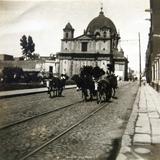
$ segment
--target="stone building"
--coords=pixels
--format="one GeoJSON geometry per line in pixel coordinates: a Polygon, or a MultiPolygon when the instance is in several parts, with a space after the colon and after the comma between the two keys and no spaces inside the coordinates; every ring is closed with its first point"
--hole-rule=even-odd
{"type": "Polygon", "coordinates": [[[8,60],[13,61],[14,59],[15,58],[11,55],[4,54],[0,54],[0,61],[4,61],[8,60]]]}
{"type": "MultiPolygon", "coordinates": [[[[55,59],[50,59],[50,57],[42,57],[41,59],[37,60],[14,60],[14,57],[11,61],[10,57],[12,57],[14,56],[9,55],[6,57],[9,57],[10,58],[1,59],[0,60],[0,76],[2,76],[3,69],[6,67],[17,67],[22,68],[24,72],[31,72],[29,73],[35,72],[40,73],[38,72],[49,74],[49,72],[51,72],[55,75],[58,75],[59,73],[59,60],[55,59]]],[[[0,57],[4,57],[4,56],[0,54],[0,57]]]]}
{"type": "Polygon", "coordinates": [[[147,82],[152,84],[157,90],[160,90],[160,55],[160,20],[159,22],[160,16],[160,1],[158,0],[150,0],[150,11],[149,9],[151,16],[151,23],[149,37],[148,45],[146,53],[146,76],[147,82]]]}
{"type": "Polygon", "coordinates": [[[122,47],[119,52],[118,50],[113,52],[113,58],[115,71],[115,75],[117,75],[119,80],[126,80],[124,81],[128,80],[128,60],[124,55],[124,50],[123,52],[122,47]]]}
{"type": "MultiPolygon", "coordinates": [[[[60,65],[60,74],[65,73],[70,76],[77,74],[80,72],[80,68],[87,65],[95,66],[98,65],[99,67],[104,69],[104,71],[107,71],[107,64],[111,64],[113,67],[113,71],[114,69],[114,61],[116,61],[116,57],[114,57],[114,51],[117,51],[118,40],[120,39],[119,35],[113,22],[108,18],[104,15],[104,13],[101,8],[99,15],[92,20],[91,20],[83,34],[77,37],[74,37],[74,29],[70,23],[67,24],[63,30],[63,38],[61,41],[61,50],[57,55],[60,65]]],[[[126,59],[125,62],[126,64],[126,59]]]]}

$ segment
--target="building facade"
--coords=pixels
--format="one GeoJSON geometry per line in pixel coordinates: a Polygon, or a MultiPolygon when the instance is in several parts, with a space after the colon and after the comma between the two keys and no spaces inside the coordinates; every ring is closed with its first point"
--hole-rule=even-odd
{"type": "Polygon", "coordinates": [[[48,73],[52,73],[54,75],[58,76],[59,72],[59,60],[57,59],[49,59],[49,57],[45,57],[45,58],[37,60],[3,60],[5,59],[1,60],[0,61],[0,74],[2,77],[3,73],[2,75],[3,70],[5,67],[9,67],[13,68],[15,67],[22,68],[24,72],[31,72],[44,73],[48,75],[50,74],[48,73]]]}
{"type": "Polygon", "coordinates": [[[63,30],[63,38],[61,41],[61,50],[58,54],[57,52],[57,58],[59,59],[60,67],[60,71],[59,69],[60,74],[66,74],[70,76],[70,77],[75,74],[79,74],[81,68],[86,65],[90,66],[97,66],[97,65],[105,71],[108,71],[107,64],[109,64],[113,65],[113,70],[114,68],[114,62],[116,58],[115,56],[114,58],[114,53],[115,49],[117,51],[118,40],[120,39],[119,35],[114,24],[110,19],[105,16],[101,8],[99,15],[92,20],[91,20],[83,34],[77,37],[74,37],[74,29],[70,23],[67,24],[63,30]]]}
{"type": "Polygon", "coordinates": [[[7,61],[5,60],[13,61],[14,59],[15,58],[11,55],[4,54],[0,54],[0,61],[7,61]]]}
{"type": "Polygon", "coordinates": [[[128,79],[128,62],[129,64],[128,59],[124,56],[124,52],[121,48],[119,52],[118,50],[114,52],[113,53],[113,59],[115,71],[115,75],[118,76],[119,81],[120,80],[127,81],[128,79]]]}
{"type": "Polygon", "coordinates": [[[150,8],[151,22],[149,37],[148,45],[146,53],[146,76],[147,82],[152,84],[157,90],[159,90],[160,82],[160,20],[159,22],[160,16],[160,1],[158,0],[150,0],[150,8]]]}

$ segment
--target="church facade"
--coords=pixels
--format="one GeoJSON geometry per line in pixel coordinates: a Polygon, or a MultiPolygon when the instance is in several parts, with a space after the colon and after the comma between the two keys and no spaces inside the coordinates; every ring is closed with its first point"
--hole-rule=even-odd
{"type": "Polygon", "coordinates": [[[77,37],[74,37],[74,29],[70,23],[67,24],[63,30],[63,38],[61,41],[61,51],[57,54],[58,60],[59,58],[60,70],[60,74],[66,74],[70,76],[70,77],[75,74],[79,74],[81,68],[86,65],[90,66],[90,65],[94,67],[98,65],[101,68],[106,72],[108,69],[108,65],[112,66],[114,72],[115,61],[116,63],[114,56],[114,52],[117,51],[118,40],[120,39],[119,35],[114,24],[109,18],[105,17],[101,7],[101,10],[98,16],[93,19],[88,25],[86,30],[85,30],[83,34],[77,37]]]}

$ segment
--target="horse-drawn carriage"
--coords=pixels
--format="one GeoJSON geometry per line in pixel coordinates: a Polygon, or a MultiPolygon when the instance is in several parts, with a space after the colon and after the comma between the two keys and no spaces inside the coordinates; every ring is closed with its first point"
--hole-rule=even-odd
{"type": "Polygon", "coordinates": [[[68,78],[68,76],[64,74],[60,74],[62,75],[59,77],[51,76],[51,77],[47,79],[46,84],[46,85],[48,89],[48,94],[51,96],[49,97],[62,96],[62,94],[66,81],[68,78]]]}
{"type": "Polygon", "coordinates": [[[86,102],[88,100],[93,100],[93,97],[96,97],[97,101],[97,103],[101,103],[103,101],[107,101],[113,96],[115,96],[115,90],[117,87],[117,78],[116,76],[112,74],[106,75],[105,74],[104,70],[99,68],[99,67],[98,67],[87,66],[83,67],[80,73],[80,75],[74,75],[72,78],[72,80],[74,80],[79,88],[80,88],[82,92],[82,96],[86,102]]]}

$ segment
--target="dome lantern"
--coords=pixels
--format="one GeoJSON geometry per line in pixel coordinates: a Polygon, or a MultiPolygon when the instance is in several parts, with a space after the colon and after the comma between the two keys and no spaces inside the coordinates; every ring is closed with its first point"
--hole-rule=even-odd
{"type": "Polygon", "coordinates": [[[98,33],[95,31],[100,30],[98,31],[104,30],[102,31],[106,30],[110,30],[111,34],[117,34],[117,32],[116,28],[114,24],[110,19],[105,16],[103,11],[103,7],[101,7],[101,11],[99,12],[99,16],[96,17],[92,20],[91,21],[88,25],[86,31],[88,34],[89,32],[91,36],[95,36],[95,33],[98,33]]]}
{"type": "Polygon", "coordinates": [[[103,14],[105,13],[101,10],[103,10],[103,4],[101,2],[101,6],[100,10],[101,8],[100,14],[104,15],[103,14]]]}

